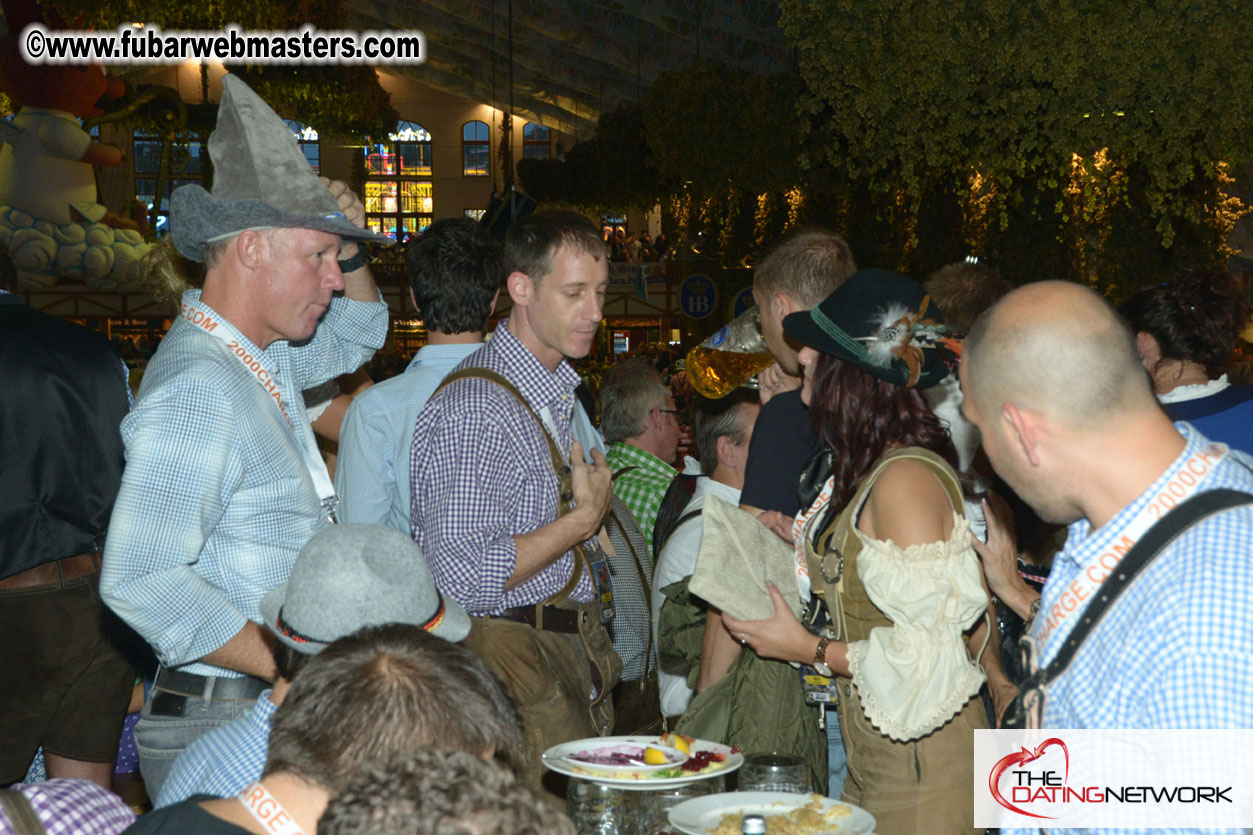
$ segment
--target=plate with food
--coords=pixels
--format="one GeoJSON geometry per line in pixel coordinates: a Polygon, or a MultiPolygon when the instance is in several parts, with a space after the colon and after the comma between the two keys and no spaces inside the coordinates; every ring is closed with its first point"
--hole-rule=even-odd
{"type": "Polygon", "coordinates": [[[764,816],[769,835],[869,835],[875,827],[874,817],[861,808],[816,794],[765,792],[731,792],[692,798],[673,807],[669,812],[670,825],[689,835],[741,835],[743,816],[752,814],[764,816]]]}
{"type": "Polygon", "coordinates": [[[617,736],[580,739],[554,746],[543,753],[542,762],[549,769],[568,776],[614,786],[639,790],[667,788],[735,770],[743,764],[744,757],[739,751],[718,743],[668,733],[660,736],[617,736]]]}

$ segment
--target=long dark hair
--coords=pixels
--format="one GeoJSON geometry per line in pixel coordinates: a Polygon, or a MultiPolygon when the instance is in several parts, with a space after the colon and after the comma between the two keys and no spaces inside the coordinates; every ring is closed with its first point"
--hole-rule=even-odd
{"type": "Polygon", "coordinates": [[[880,380],[828,354],[820,354],[814,369],[809,410],[816,431],[832,452],[832,475],[836,476],[830,508],[841,509],[851,500],[861,480],[885,451],[892,447],[915,446],[929,450],[941,456],[954,470],[958,471],[956,452],[948,431],[934,413],[922,392],[880,380]]]}

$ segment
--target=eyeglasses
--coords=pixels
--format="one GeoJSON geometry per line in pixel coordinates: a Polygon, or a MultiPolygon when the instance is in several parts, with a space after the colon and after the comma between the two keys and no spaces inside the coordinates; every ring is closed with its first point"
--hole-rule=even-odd
{"type": "Polygon", "coordinates": [[[666,413],[674,415],[677,421],[679,416],[682,412],[677,409],[666,409],[658,408],[658,412],[666,413]]]}

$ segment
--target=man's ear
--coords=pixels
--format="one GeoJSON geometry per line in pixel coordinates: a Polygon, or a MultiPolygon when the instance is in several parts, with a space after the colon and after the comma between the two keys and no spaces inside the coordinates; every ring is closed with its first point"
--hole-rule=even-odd
{"type": "Polygon", "coordinates": [[[535,284],[528,275],[519,271],[513,271],[506,279],[506,288],[514,304],[520,306],[526,306],[535,294],[535,284]]]}
{"type": "Polygon", "coordinates": [[[269,246],[269,242],[259,230],[247,230],[240,233],[235,242],[235,251],[241,263],[249,269],[257,269],[263,262],[269,246]]]}
{"type": "Polygon", "coordinates": [[[1035,414],[1020,407],[1016,404],[1011,402],[1006,402],[1002,405],[1001,416],[1008,423],[1012,432],[1011,439],[1017,442],[1024,455],[1033,467],[1038,467],[1040,463],[1040,444],[1042,433],[1042,428],[1039,417],[1035,414]]]}
{"type": "Polygon", "coordinates": [[[663,423],[665,419],[664,414],[660,409],[664,407],[653,407],[648,414],[648,419],[646,423],[646,429],[651,429],[660,432],[663,428],[663,423]]]}
{"type": "Polygon", "coordinates": [[[775,311],[781,318],[794,312],[801,310],[799,304],[787,294],[783,292],[776,292],[772,301],[775,307],[775,311]]]}
{"type": "Polygon", "coordinates": [[[719,463],[731,469],[735,469],[736,463],[737,447],[732,441],[730,435],[719,435],[716,440],[716,453],[719,463]]]}
{"type": "Polygon", "coordinates": [[[420,319],[421,310],[418,305],[412,287],[410,287],[408,291],[408,295],[415,310],[419,315],[420,319]]]}
{"type": "Polygon", "coordinates": [[[497,289],[492,298],[491,304],[488,313],[489,318],[495,310],[499,300],[500,291],[501,290],[497,289]]]}

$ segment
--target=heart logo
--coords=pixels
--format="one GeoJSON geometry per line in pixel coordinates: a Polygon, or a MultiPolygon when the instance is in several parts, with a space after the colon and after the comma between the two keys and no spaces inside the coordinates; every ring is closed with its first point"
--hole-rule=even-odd
{"type": "Polygon", "coordinates": [[[1064,741],[1059,738],[1049,738],[1042,741],[1034,750],[1024,747],[1019,752],[1011,753],[996,763],[989,776],[989,789],[996,802],[1010,811],[1026,816],[1045,819],[1057,819],[1053,817],[1033,813],[1018,808],[1004,798],[999,789],[999,781],[1004,772],[1011,767],[1025,765],[1040,758],[1048,748],[1055,745],[1061,748],[1065,758],[1065,768],[1063,784],[1068,781],[1069,763],[1068,749],[1064,741]]]}

